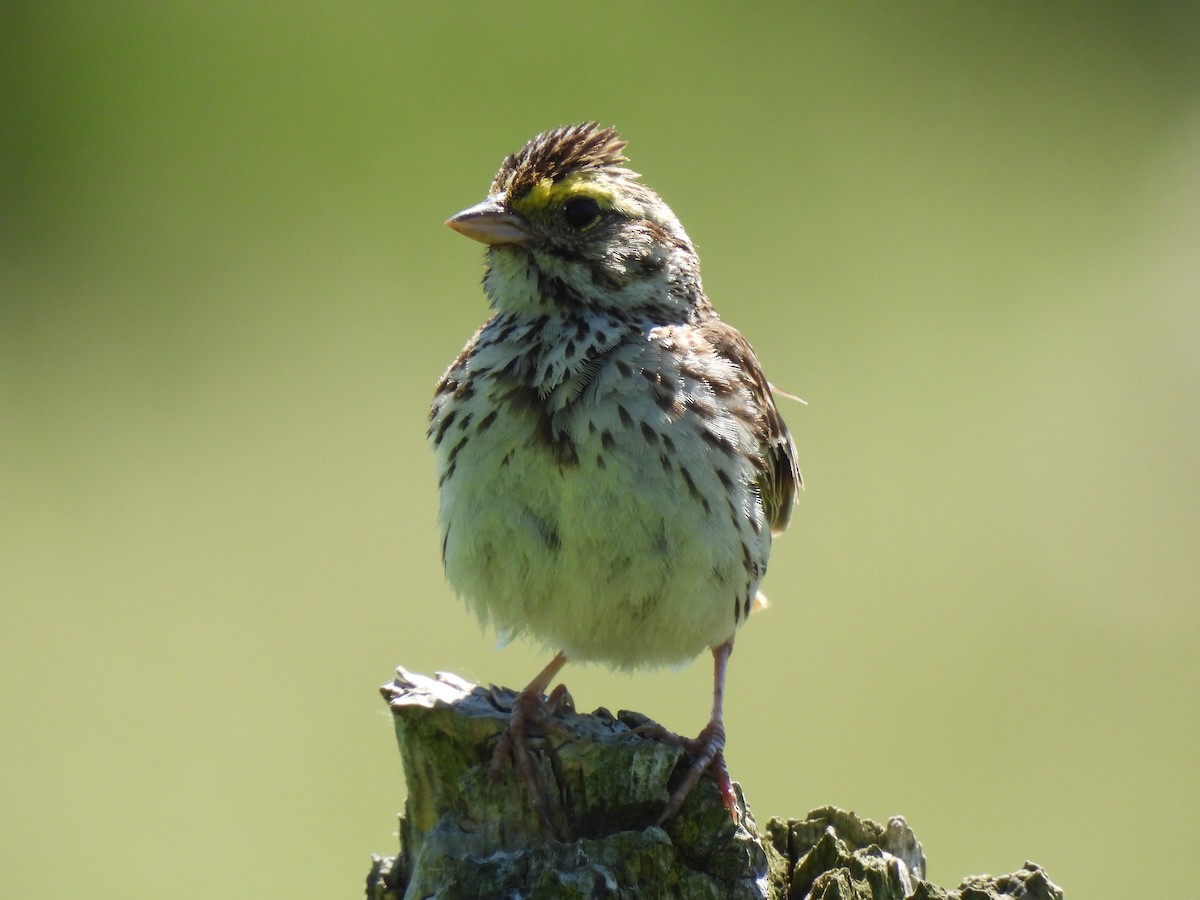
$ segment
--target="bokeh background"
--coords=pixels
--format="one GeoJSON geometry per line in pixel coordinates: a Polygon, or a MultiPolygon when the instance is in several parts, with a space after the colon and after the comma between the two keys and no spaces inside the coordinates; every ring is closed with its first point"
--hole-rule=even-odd
{"type": "MultiPolygon", "coordinates": [[[[834,803],[878,819],[903,812],[924,843],[934,881],[1040,862],[1072,897],[1191,896],[1192,821],[1200,801],[1200,9],[1193,4],[643,4],[333,2],[49,2],[0,4],[0,895],[17,898],[67,891],[98,897],[358,897],[371,852],[392,852],[404,781],[378,687],[397,665],[520,686],[546,661],[535,647],[495,648],[444,587],[436,548],[434,479],[423,431],[433,382],[485,315],[480,249],[441,226],[444,217],[480,199],[502,157],[542,128],[592,118],[621,127],[635,168],[667,198],[701,248],[707,292],[755,344],[772,381],[809,402],[784,404],[809,484],[765,584],[773,606],[741,631],[728,691],[729,763],[761,819],[834,803]]],[[[572,666],[566,678],[580,707],[638,708],[680,731],[695,732],[708,712],[709,662],[632,677],[572,666]]]]}

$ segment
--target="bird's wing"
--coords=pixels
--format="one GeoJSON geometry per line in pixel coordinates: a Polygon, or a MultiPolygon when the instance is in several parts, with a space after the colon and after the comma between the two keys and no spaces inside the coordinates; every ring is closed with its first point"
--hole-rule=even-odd
{"type": "Polygon", "coordinates": [[[797,490],[803,485],[796,458],[796,450],[790,434],[776,406],[772,391],[750,344],[736,329],[715,317],[700,326],[717,354],[730,361],[739,371],[744,385],[753,398],[757,413],[749,424],[757,440],[761,464],[758,486],[762,496],[768,524],[777,535],[789,525],[797,490]]]}

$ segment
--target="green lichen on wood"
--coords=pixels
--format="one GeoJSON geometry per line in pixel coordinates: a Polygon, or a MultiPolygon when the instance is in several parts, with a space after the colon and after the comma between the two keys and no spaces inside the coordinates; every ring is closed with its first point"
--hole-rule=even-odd
{"type": "Polygon", "coordinates": [[[688,761],[678,746],[642,735],[636,729],[649,721],[640,714],[599,710],[587,716],[567,707],[555,713],[556,729],[531,741],[537,774],[551,808],[549,824],[534,813],[523,778],[508,765],[498,780],[488,777],[493,746],[507,722],[513,691],[473,685],[446,673],[430,678],[399,670],[396,680],[382,689],[393,715],[408,786],[408,798],[400,826],[401,848],[396,857],[376,857],[366,886],[369,900],[433,897],[445,900],[487,897],[558,898],[778,898],[840,900],[984,900],[1021,895],[1036,900],[1061,900],[1062,894],[1034,864],[1008,876],[970,878],[952,892],[924,882],[924,855],[909,826],[898,816],[881,825],[830,806],[797,820],[771,819],[761,833],[743,800],[744,817],[735,828],[712,779],[702,779],[678,813],[661,827],[653,824],[688,761]]]}

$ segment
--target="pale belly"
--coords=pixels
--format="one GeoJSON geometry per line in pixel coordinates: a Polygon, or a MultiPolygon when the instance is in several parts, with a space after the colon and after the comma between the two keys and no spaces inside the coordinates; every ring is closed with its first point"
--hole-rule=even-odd
{"type": "Polygon", "coordinates": [[[459,438],[452,425],[437,450],[443,479],[440,512],[446,577],[477,616],[507,636],[526,635],[577,660],[594,660],[621,667],[679,663],[727,640],[746,616],[765,570],[771,540],[749,462],[716,449],[702,438],[695,416],[669,422],[652,406],[637,414],[603,402],[566,421],[571,452],[566,460],[538,437],[536,422],[518,415],[499,415],[484,429],[477,428],[487,407],[477,406],[459,438]]]}

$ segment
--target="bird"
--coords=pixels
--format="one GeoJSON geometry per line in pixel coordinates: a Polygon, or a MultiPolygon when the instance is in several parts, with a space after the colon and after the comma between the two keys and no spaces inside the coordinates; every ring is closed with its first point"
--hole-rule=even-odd
{"type": "Polygon", "coordinates": [[[517,696],[491,762],[494,775],[512,758],[523,773],[537,811],[548,820],[548,806],[527,745],[530,727],[549,726],[566,688],[544,694],[567,661],[596,662],[618,670],[679,665],[710,649],[714,670],[711,718],[694,740],[659,730],[682,745],[692,761],[656,822],[670,818],[707,771],[715,778],[735,824],[740,814],[724,757],[723,695],[735,632],[764,601],[760,591],[774,537],[788,526],[801,479],[795,446],[750,342],[720,318],[703,290],[696,248],[674,213],[627,165],[626,142],[615,129],[593,121],[545,130],[503,161],[484,200],[447,219],[449,228],[486,246],[483,288],[492,312],[436,383],[427,434],[436,461],[442,562],[447,581],[469,610],[506,640],[528,637],[556,655],[517,696]]]}

